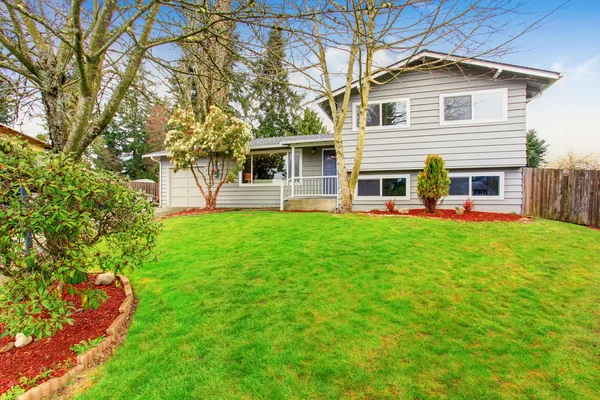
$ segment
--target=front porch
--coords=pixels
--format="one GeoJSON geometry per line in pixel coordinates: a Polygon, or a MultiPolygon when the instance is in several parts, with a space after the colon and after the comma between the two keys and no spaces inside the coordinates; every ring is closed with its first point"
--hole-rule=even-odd
{"type": "Polygon", "coordinates": [[[323,176],[311,176],[291,178],[281,183],[280,194],[280,210],[306,210],[331,211],[339,206],[338,176],[323,176]]]}
{"type": "Polygon", "coordinates": [[[239,178],[240,185],[244,187],[259,187],[278,186],[279,196],[278,203],[280,210],[315,210],[330,211],[338,207],[338,182],[336,156],[333,140],[333,135],[320,135],[254,139],[250,144],[251,151],[239,178]]]}

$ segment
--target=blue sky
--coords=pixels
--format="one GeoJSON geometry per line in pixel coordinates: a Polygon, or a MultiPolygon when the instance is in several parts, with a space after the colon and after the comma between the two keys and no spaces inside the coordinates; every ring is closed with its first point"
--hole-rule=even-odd
{"type": "MultiPolygon", "coordinates": [[[[527,128],[537,128],[540,136],[548,142],[551,156],[563,153],[570,148],[579,152],[593,152],[600,153],[600,0],[571,0],[548,19],[542,26],[520,38],[514,45],[517,49],[500,60],[507,63],[553,70],[561,72],[564,76],[560,81],[551,87],[539,98],[529,103],[527,111],[527,128]]],[[[562,5],[566,0],[530,0],[526,5],[528,10],[547,11],[562,5]]],[[[21,127],[26,133],[34,135],[43,130],[38,119],[25,120],[21,127]]],[[[381,64],[386,65],[394,61],[393,59],[381,64]]],[[[444,51],[433,46],[431,50],[444,51]]],[[[538,18],[532,14],[531,19],[538,18]]]]}
{"type": "MultiPolygon", "coordinates": [[[[549,150],[552,155],[563,153],[569,148],[581,152],[593,152],[600,153],[600,0],[574,0],[561,9],[544,25],[522,38],[519,43],[519,51],[504,58],[505,62],[554,70],[563,73],[563,78],[544,93],[541,98],[531,101],[527,110],[527,128],[536,128],[540,136],[550,144],[549,150]]],[[[558,1],[534,0],[542,6],[547,8],[563,3],[558,1]]]]}

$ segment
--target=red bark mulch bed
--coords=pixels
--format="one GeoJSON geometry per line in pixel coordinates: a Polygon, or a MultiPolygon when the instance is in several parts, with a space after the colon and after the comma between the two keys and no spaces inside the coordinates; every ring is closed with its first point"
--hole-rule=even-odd
{"type": "Polygon", "coordinates": [[[401,214],[397,212],[393,213],[381,210],[374,210],[366,214],[383,215],[407,215],[421,217],[447,219],[451,220],[475,222],[514,222],[521,221],[529,218],[516,214],[511,214],[487,212],[477,212],[479,211],[466,212],[461,215],[457,215],[454,209],[438,209],[435,214],[430,214],[424,209],[411,209],[408,214],[401,214]]]}
{"type": "Polygon", "coordinates": [[[219,208],[211,210],[210,209],[202,208],[195,208],[193,209],[184,210],[174,213],[168,214],[159,218],[160,219],[165,219],[173,217],[184,216],[194,215],[199,214],[212,213],[221,212],[229,210],[230,209],[219,208]]]}
{"type": "MultiPolygon", "coordinates": [[[[15,385],[19,385],[26,389],[19,381],[21,377],[34,378],[49,369],[53,372],[46,379],[36,382],[37,385],[54,377],[63,375],[69,369],[76,365],[77,354],[69,348],[83,340],[94,339],[107,334],[106,330],[119,315],[119,309],[126,296],[122,285],[116,287],[117,278],[110,286],[97,286],[108,294],[108,299],[95,310],[91,309],[76,311],[72,314],[74,325],[67,325],[51,337],[37,340],[22,348],[15,348],[5,353],[0,353],[0,395],[15,385]]],[[[0,339],[0,349],[15,339],[9,336],[0,339]]],[[[77,298],[73,299],[65,293],[65,298],[73,301],[78,310],[81,306],[81,301],[77,298]]],[[[93,283],[97,275],[90,275],[87,281],[93,283]]],[[[75,286],[82,288],[89,284],[85,282],[75,286]]]]}

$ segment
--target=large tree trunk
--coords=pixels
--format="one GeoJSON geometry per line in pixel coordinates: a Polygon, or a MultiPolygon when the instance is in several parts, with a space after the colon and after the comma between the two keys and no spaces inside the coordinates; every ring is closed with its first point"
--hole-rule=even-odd
{"type": "Polygon", "coordinates": [[[40,92],[45,111],[45,118],[50,139],[54,151],[59,152],[64,150],[67,141],[68,131],[66,113],[67,105],[63,86],[66,81],[64,74],[54,75],[49,70],[44,73],[43,80],[44,88],[40,92]]]}

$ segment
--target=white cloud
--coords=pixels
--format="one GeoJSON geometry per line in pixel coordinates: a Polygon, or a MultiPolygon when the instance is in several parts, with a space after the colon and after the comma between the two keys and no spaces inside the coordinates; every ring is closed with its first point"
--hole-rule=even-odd
{"type": "Polygon", "coordinates": [[[564,72],[564,65],[560,62],[553,62],[550,69],[553,71],[561,73],[564,72]]]}
{"type": "Polygon", "coordinates": [[[575,65],[571,71],[573,75],[573,79],[578,80],[583,80],[594,79],[598,77],[600,72],[600,55],[596,55],[588,60],[581,64],[575,65]]]}

